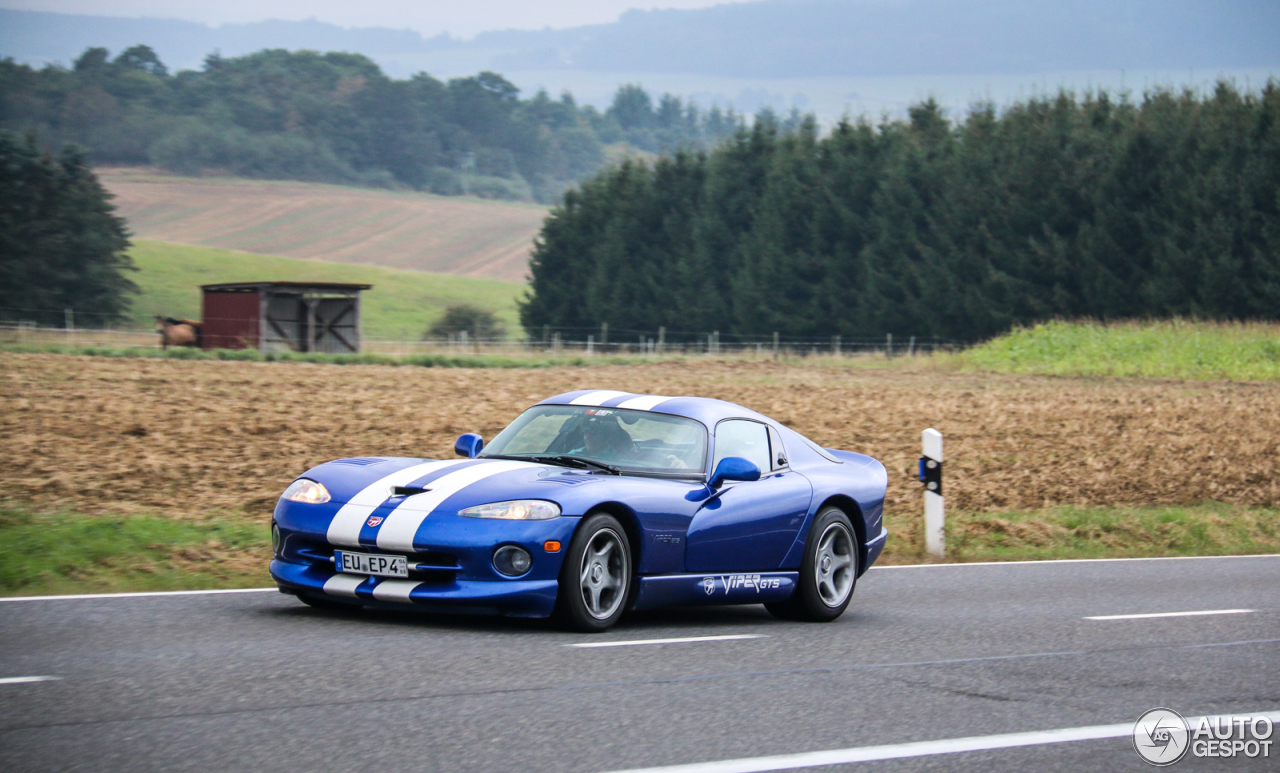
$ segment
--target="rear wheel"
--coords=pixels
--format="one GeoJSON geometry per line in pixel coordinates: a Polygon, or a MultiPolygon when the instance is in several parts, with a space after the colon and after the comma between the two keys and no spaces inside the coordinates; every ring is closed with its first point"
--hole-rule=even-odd
{"type": "Polygon", "coordinates": [[[625,530],[615,517],[605,514],[596,514],[586,518],[573,537],[560,574],[557,598],[556,617],[563,628],[583,632],[602,632],[613,626],[622,615],[629,592],[632,574],[630,545],[625,530]]]}
{"type": "Polygon", "coordinates": [[[834,620],[844,612],[852,597],[858,574],[858,546],[855,532],[847,515],[837,507],[828,507],[819,512],[809,532],[795,593],[786,601],[765,605],[772,614],[783,619],[822,622],[834,620]]]}

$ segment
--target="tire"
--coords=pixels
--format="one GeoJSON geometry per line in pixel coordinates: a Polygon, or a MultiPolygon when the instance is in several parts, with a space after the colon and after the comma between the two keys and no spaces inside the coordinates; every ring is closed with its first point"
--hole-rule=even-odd
{"type": "Polygon", "coordinates": [[[815,622],[827,622],[835,620],[845,611],[854,593],[859,567],[859,550],[856,533],[847,515],[837,507],[828,507],[817,513],[807,538],[796,591],[789,600],[765,605],[771,614],[782,619],[815,622]]]}
{"type": "Polygon", "coordinates": [[[316,609],[333,612],[352,612],[361,608],[361,605],[357,603],[348,603],[317,596],[308,595],[299,593],[296,597],[307,605],[316,609]]]}
{"type": "Polygon", "coordinates": [[[599,513],[587,517],[579,527],[570,543],[560,574],[555,615],[560,626],[568,630],[582,632],[604,632],[621,618],[627,603],[633,574],[631,549],[625,530],[616,518],[607,514],[599,513]]]}

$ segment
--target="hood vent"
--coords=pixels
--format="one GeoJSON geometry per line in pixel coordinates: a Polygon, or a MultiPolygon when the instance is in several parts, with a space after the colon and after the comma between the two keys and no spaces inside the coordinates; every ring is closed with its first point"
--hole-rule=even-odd
{"type": "Polygon", "coordinates": [[[412,496],[430,491],[431,489],[422,487],[406,486],[396,486],[391,488],[393,496],[401,497],[402,496],[412,496]]]}
{"type": "Polygon", "coordinates": [[[363,457],[346,458],[335,460],[331,464],[344,464],[356,466],[368,466],[384,462],[385,458],[363,457]]]}

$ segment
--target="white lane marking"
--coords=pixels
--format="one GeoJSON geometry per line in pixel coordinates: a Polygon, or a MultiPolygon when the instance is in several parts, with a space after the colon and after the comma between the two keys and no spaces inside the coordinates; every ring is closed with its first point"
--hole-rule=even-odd
{"type": "Polygon", "coordinates": [[[61,677],[51,676],[26,676],[24,677],[14,677],[0,678],[0,685],[7,684],[12,684],[29,683],[46,681],[59,680],[61,677]]]}
{"type": "Polygon", "coordinates": [[[576,398],[569,403],[572,405],[580,405],[597,406],[608,400],[626,395],[633,394],[628,392],[609,390],[600,390],[587,393],[576,398]]]}
{"type": "Polygon", "coordinates": [[[736,635],[726,635],[638,640],[601,642],[593,642],[570,644],[564,646],[578,648],[595,648],[669,644],[695,642],[719,641],[766,638],[766,635],[752,634],[738,634],[736,635]]]}
{"type": "MultiPolygon", "coordinates": [[[[617,771],[613,773],[757,773],[873,761],[1083,741],[1128,737],[1133,733],[1134,722],[1117,724],[1058,729],[854,748],[764,757],[748,758],[617,771]]],[[[1273,722],[1280,721],[1280,711],[1230,715],[1234,717],[1249,717],[1266,716],[1273,722]]],[[[1188,717],[1187,721],[1194,727],[1204,718],[1213,723],[1218,717],[1188,717]]]]}
{"type": "Polygon", "coordinates": [[[1135,558],[1062,559],[1010,561],[968,562],[887,565],[870,567],[872,571],[883,570],[934,568],[948,568],[978,566],[1019,566],[1088,563],[1120,562],[1172,561],[1195,560],[1274,558],[1280,558],[1280,554],[1252,554],[1247,555],[1147,557],[1135,558]]]}
{"type": "Polygon", "coordinates": [[[384,580],[374,587],[372,593],[374,598],[381,601],[411,602],[410,594],[412,590],[419,586],[420,582],[404,580],[384,580]]]}
{"type": "Polygon", "coordinates": [[[667,396],[655,395],[645,395],[629,399],[617,405],[616,408],[650,411],[659,404],[673,398],[667,396]]]}
{"type": "Polygon", "coordinates": [[[1218,615],[1251,613],[1255,610],[1245,609],[1226,609],[1224,610],[1213,610],[1155,613],[1097,616],[1089,616],[1082,619],[1099,621],[1131,619],[1163,618],[1218,615]]]}
{"type": "Polygon", "coordinates": [[[431,512],[447,499],[467,487],[495,475],[518,469],[541,466],[519,461],[490,461],[446,474],[431,483],[427,492],[409,498],[387,516],[378,533],[376,543],[379,548],[412,552],[414,548],[413,540],[418,529],[431,512]]]}
{"type": "Polygon", "coordinates": [[[365,582],[366,576],[340,573],[332,576],[323,584],[323,591],[327,594],[352,598],[358,598],[354,590],[365,582]]]}
{"type": "Polygon", "coordinates": [[[142,592],[87,594],[32,596],[0,597],[1,602],[65,600],[145,597],[203,595],[266,592],[278,592],[277,586],[268,588],[224,589],[152,592],[142,592]]]}
{"type": "Polygon", "coordinates": [[[427,462],[408,467],[381,478],[363,489],[345,503],[335,515],[327,530],[327,539],[330,543],[358,547],[360,531],[372,510],[389,498],[391,487],[405,485],[436,470],[456,465],[468,460],[459,459],[427,462]]]}

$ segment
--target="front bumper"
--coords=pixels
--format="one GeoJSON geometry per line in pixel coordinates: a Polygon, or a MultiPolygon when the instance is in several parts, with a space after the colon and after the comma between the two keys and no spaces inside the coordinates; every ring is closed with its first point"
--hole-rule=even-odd
{"type": "Polygon", "coordinates": [[[494,614],[522,617],[548,617],[554,608],[557,590],[557,579],[471,580],[457,578],[444,583],[374,577],[336,572],[319,567],[291,563],[276,559],[270,565],[271,575],[283,592],[329,598],[380,608],[459,613],[494,614]]]}
{"type": "Polygon", "coordinates": [[[325,598],[374,607],[538,617],[548,617],[554,608],[559,571],[580,517],[566,516],[545,521],[509,521],[467,518],[451,514],[434,513],[425,519],[414,539],[415,552],[381,549],[373,544],[331,545],[324,534],[331,516],[317,507],[283,502],[276,507],[275,518],[282,542],[269,570],[282,592],[325,598]],[[408,555],[411,575],[406,579],[337,572],[333,563],[333,550],[408,555]],[[492,563],[494,550],[507,544],[522,547],[534,558],[527,574],[512,579],[497,572],[492,563]],[[546,541],[559,541],[562,547],[556,553],[545,550],[546,541]]]}

